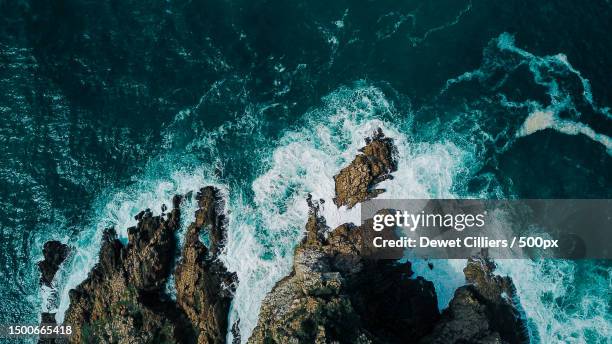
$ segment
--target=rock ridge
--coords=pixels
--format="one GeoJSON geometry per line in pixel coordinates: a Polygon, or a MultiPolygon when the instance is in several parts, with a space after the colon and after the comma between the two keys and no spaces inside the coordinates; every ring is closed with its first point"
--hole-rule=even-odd
{"type": "Polygon", "coordinates": [[[225,339],[229,307],[237,280],[234,274],[229,273],[217,258],[224,244],[225,224],[222,212],[223,203],[218,190],[212,187],[204,187],[195,196],[198,206],[193,223],[189,226],[179,260],[175,268],[176,301],[172,299],[165,290],[175,263],[177,241],[176,234],[181,222],[180,205],[184,196],[174,196],[172,210],[165,214],[166,207],[162,205],[162,214],[155,217],[149,209],[136,214],[137,225],[128,229],[128,242],[125,246],[117,237],[116,231],[112,228],[106,229],[103,233],[98,262],[83,282],[69,293],[70,305],[65,317],[65,323],[73,327],[72,343],[92,342],[101,343],[223,343],[225,339]],[[210,243],[208,249],[200,240],[200,233],[204,228],[207,232],[210,243]]]}
{"type": "Polygon", "coordinates": [[[228,272],[224,265],[218,260],[218,256],[225,243],[224,216],[219,213],[221,200],[217,190],[211,187],[206,187],[197,194],[198,209],[196,213],[196,221],[191,224],[187,230],[184,247],[180,261],[176,268],[175,274],[177,301],[179,308],[183,310],[196,330],[198,343],[224,343],[227,335],[229,309],[237,281],[235,273],[228,272]],[[200,241],[200,233],[203,228],[207,228],[210,244],[208,248],[200,241]]]}

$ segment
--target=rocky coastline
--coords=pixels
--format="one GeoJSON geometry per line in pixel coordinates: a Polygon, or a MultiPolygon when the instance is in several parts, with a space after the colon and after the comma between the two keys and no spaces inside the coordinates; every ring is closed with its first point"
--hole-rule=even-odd
{"type": "MultiPolygon", "coordinates": [[[[292,343],[524,343],[528,341],[524,319],[516,306],[514,287],[511,278],[494,275],[495,263],[483,257],[470,258],[464,270],[466,285],[457,289],[447,309],[438,311],[435,284],[415,275],[409,262],[368,258],[363,244],[366,228],[348,223],[332,229],[328,227],[320,211],[320,201],[309,196],[307,200],[310,209],[303,241],[296,246],[291,273],[276,284],[263,301],[257,325],[247,342],[252,344],[292,343]]],[[[208,186],[197,192],[198,210],[185,235],[184,245],[177,250],[176,232],[180,226],[182,194],[175,196],[171,210],[156,217],[148,209],[136,215],[137,225],[129,229],[127,246],[118,240],[115,230],[111,228],[104,232],[97,264],[82,283],[70,292],[70,304],[64,323],[73,326],[74,334],[69,341],[75,343],[225,343],[230,326],[236,342],[241,341],[236,324],[228,324],[228,316],[234,291],[239,280],[217,259],[225,244],[227,225],[223,212],[223,201],[216,188],[208,186]],[[164,288],[173,273],[177,298],[170,298],[164,288]],[[203,233],[207,236],[207,245],[200,239],[203,233]],[[181,257],[175,267],[175,256],[181,257]]],[[[352,162],[335,176],[335,206],[351,207],[385,192],[375,187],[379,182],[392,177],[396,168],[393,141],[378,129],[352,162]]],[[[46,243],[44,261],[40,263],[41,284],[48,285],[69,250],[60,243],[46,243]]]]}
{"type": "MultiPolygon", "coordinates": [[[[72,326],[73,334],[70,338],[70,343],[225,343],[228,314],[233,290],[237,281],[235,274],[229,273],[217,257],[225,242],[225,226],[221,198],[218,190],[212,187],[204,187],[195,196],[198,203],[194,221],[189,226],[179,260],[174,270],[176,301],[165,292],[165,286],[172,273],[177,242],[175,234],[180,224],[180,206],[183,196],[174,196],[172,209],[168,212],[155,216],[148,209],[136,215],[137,225],[128,229],[128,244],[123,245],[112,227],[104,231],[98,262],[83,282],[70,292],[70,305],[65,315],[64,324],[72,326]],[[208,248],[200,241],[200,233],[203,229],[207,231],[211,244],[208,248]]],[[[47,316],[47,321],[55,318],[47,316]]]]}

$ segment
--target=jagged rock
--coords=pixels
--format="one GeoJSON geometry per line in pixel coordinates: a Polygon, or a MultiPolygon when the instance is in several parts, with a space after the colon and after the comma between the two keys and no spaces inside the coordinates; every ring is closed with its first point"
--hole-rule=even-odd
{"type": "Polygon", "coordinates": [[[432,333],[420,341],[420,343],[435,343],[439,344],[458,343],[473,343],[490,344],[505,343],[501,338],[499,334],[492,329],[488,320],[486,306],[481,302],[481,298],[475,289],[471,286],[465,286],[457,289],[448,309],[443,312],[442,318],[435,328],[432,333]]]}
{"type": "Polygon", "coordinates": [[[176,269],[175,274],[177,301],[179,308],[184,311],[196,330],[198,343],[224,343],[226,338],[228,323],[228,316],[230,305],[237,280],[236,275],[228,272],[224,266],[217,258],[218,254],[223,247],[225,239],[224,218],[220,212],[221,200],[216,189],[209,187],[200,190],[196,197],[199,207],[196,213],[196,221],[188,227],[181,259],[176,269]],[[200,240],[200,232],[205,226],[208,230],[210,245],[208,249],[200,240]]]}
{"type": "Polygon", "coordinates": [[[165,218],[153,215],[147,210],[136,215],[137,226],[128,229],[128,243],[125,247],[117,238],[115,230],[111,228],[104,231],[99,256],[99,261],[89,274],[87,279],[69,293],[70,305],[65,316],[65,323],[72,325],[73,333],[70,339],[73,343],[89,342],[108,343],[120,342],[127,343],[182,342],[192,330],[189,323],[172,302],[165,297],[163,290],[170,273],[175,243],[173,232],[178,228],[180,212],[176,206],[165,218]]]}
{"type": "MultiPolygon", "coordinates": [[[[484,258],[471,258],[464,271],[468,285],[459,288],[447,309],[440,316],[434,285],[420,277],[412,278],[411,264],[376,257],[369,244],[374,233],[368,220],[360,226],[345,223],[331,231],[318,210],[323,201],[315,201],[309,196],[307,200],[310,209],[304,240],[296,247],[291,274],[278,282],[262,303],[258,324],[249,338],[248,343],[520,343],[527,341],[524,323],[514,305],[514,286],[509,278],[494,275],[495,264],[484,258]]],[[[148,209],[137,215],[138,225],[128,229],[128,243],[125,247],[117,238],[114,228],[106,230],[103,235],[99,261],[85,281],[70,293],[70,305],[64,322],[73,326],[71,342],[122,343],[224,343],[227,335],[229,309],[237,281],[236,275],[229,272],[218,258],[224,247],[226,239],[223,205],[217,189],[207,186],[197,193],[198,209],[193,223],[188,227],[181,256],[175,270],[176,303],[166,296],[164,290],[174,262],[176,240],[174,234],[180,223],[179,206],[184,197],[177,196],[172,200],[173,208],[168,214],[163,206],[161,216],[153,216],[148,209]]],[[[372,188],[395,170],[392,141],[379,130],[366,144],[359,156],[336,176],[336,205],[351,207],[383,192],[372,188]]],[[[232,327],[235,341],[241,339],[236,322],[232,327]]],[[[376,235],[391,235],[391,230],[376,235]]]]}
{"type": "Polygon", "coordinates": [[[142,291],[159,291],[164,287],[171,269],[173,261],[175,245],[174,232],[178,227],[179,210],[175,208],[165,221],[161,216],[152,216],[151,212],[147,210],[142,214],[136,227],[128,228],[128,244],[125,250],[120,251],[125,254],[122,261],[127,274],[129,284],[135,288],[142,291]]]}
{"type": "MultiPolygon", "coordinates": [[[[367,221],[360,226],[345,223],[330,232],[323,217],[319,216],[319,204],[309,196],[307,200],[310,209],[305,238],[296,249],[291,274],[278,282],[262,303],[258,324],[249,339],[249,343],[433,343],[522,343],[527,341],[522,320],[513,304],[514,288],[509,278],[493,275],[494,264],[485,259],[470,259],[465,271],[467,285],[458,289],[448,309],[440,316],[437,307],[437,298],[433,284],[420,277],[412,278],[411,264],[385,259],[376,259],[369,244],[373,231],[367,221]]],[[[336,205],[351,207],[379,194],[382,190],[369,191],[377,182],[390,177],[389,173],[395,169],[392,154],[394,146],[380,131],[367,144],[360,155],[336,177],[336,205]]],[[[388,231],[376,235],[392,235],[388,231]]]]}
{"type": "Polygon", "coordinates": [[[439,315],[433,284],[422,279],[409,279],[412,274],[409,263],[401,264],[387,260],[376,261],[367,259],[362,253],[362,227],[344,224],[331,232],[328,239],[324,239],[321,233],[327,231],[324,219],[318,215],[318,207],[311,207],[306,236],[302,243],[295,250],[293,272],[278,283],[263,301],[258,324],[248,343],[359,343],[382,342],[393,343],[405,342],[428,332],[439,315]]]}
{"type": "Polygon", "coordinates": [[[241,342],[241,336],[239,327],[240,323],[240,321],[239,319],[233,323],[231,331],[233,336],[232,343],[233,344],[240,344],[241,342]]]}
{"type": "Polygon", "coordinates": [[[374,185],[386,179],[392,178],[390,173],[396,170],[396,164],[393,157],[395,149],[392,139],[386,138],[380,129],[371,138],[366,139],[366,146],[361,149],[361,153],[348,166],[344,168],[334,177],[335,181],[335,195],[334,202],[338,207],[343,206],[351,208],[356,204],[375,197],[385,191],[381,189],[371,189],[374,185]]]}
{"type": "Polygon", "coordinates": [[[478,292],[484,299],[489,311],[489,317],[494,329],[499,332],[502,339],[510,343],[526,343],[529,339],[525,323],[516,305],[519,303],[512,301],[516,299],[516,289],[510,277],[495,275],[494,272],[496,266],[493,261],[485,258],[475,257],[469,260],[464,272],[467,282],[473,285],[478,292]]]}
{"type": "Polygon", "coordinates": [[[524,322],[514,304],[512,300],[515,296],[514,286],[510,278],[494,275],[495,264],[487,258],[470,258],[464,272],[468,285],[458,288],[448,307],[443,313],[440,321],[430,335],[429,335],[420,342],[424,344],[469,343],[528,343],[528,338],[524,322]]]}
{"type": "Polygon", "coordinates": [[[41,277],[40,282],[45,285],[51,287],[51,283],[62,262],[66,259],[69,253],[69,249],[67,245],[57,241],[47,241],[43,247],[43,253],[44,259],[38,263],[39,270],[41,271],[41,277]]]}
{"type": "MultiPolygon", "coordinates": [[[[58,241],[47,241],[43,247],[43,254],[44,260],[39,262],[38,266],[41,273],[40,284],[52,288],[52,282],[60,266],[68,256],[69,252],[68,246],[58,241]]],[[[56,323],[55,314],[56,313],[44,312],[41,315],[41,325],[54,324],[56,323]]],[[[61,341],[51,338],[42,336],[39,340],[39,344],[51,344],[58,343],[61,341]]]]}
{"type": "Polygon", "coordinates": [[[310,227],[306,239],[296,250],[294,258],[294,268],[291,274],[280,281],[266,297],[263,302],[260,311],[259,322],[249,339],[249,343],[325,343],[336,340],[356,341],[360,336],[367,336],[360,329],[360,320],[352,306],[349,295],[341,291],[346,280],[336,271],[332,270],[330,260],[322,246],[318,241],[309,239],[317,236],[319,220],[315,211],[311,210],[307,227],[310,227]]]}
{"type": "MultiPolygon", "coordinates": [[[[248,342],[253,343],[400,343],[409,342],[428,333],[439,316],[435,291],[432,283],[421,278],[411,279],[412,272],[410,263],[401,264],[390,260],[370,260],[364,240],[369,232],[365,226],[344,224],[330,232],[323,217],[319,216],[319,204],[309,196],[307,200],[310,209],[305,238],[295,250],[292,273],[278,282],[262,303],[259,320],[248,342]]],[[[359,156],[336,177],[337,206],[346,205],[350,207],[374,195],[368,190],[376,183],[389,177],[388,173],[395,168],[391,155],[393,148],[391,141],[379,131],[363,150],[364,154],[359,156]]]]}
{"type": "Polygon", "coordinates": [[[195,214],[195,220],[187,231],[181,259],[175,270],[176,302],[171,300],[164,291],[174,263],[176,243],[175,232],[180,227],[180,210],[181,196],[175,196],[172,201],[173,209],[169,212],[162,206],[162,216],[153,216],[148,209],[136,215],[137,225],[128,229],[128,242],[125,247],[117,238],[115,230],[111,228],[104,231],[99,256],[99,261],[82,284],[70,292],[70,305],[65,317],[65,323],[72,326],[73,334],[69,341],[76,343],[86,342],[105,343],[225,343],[228,315],[233,289],[237,281],[235,275],[228,272],[217,257],[224,244],[225,238],[224,220],[221,212],[222,204],[217,190],[211,187],[202,188],[197,196],[198,208],[195,214]],[[201,229],[206,229],[211,243],[208,249],[200,240],[201,229]]]}

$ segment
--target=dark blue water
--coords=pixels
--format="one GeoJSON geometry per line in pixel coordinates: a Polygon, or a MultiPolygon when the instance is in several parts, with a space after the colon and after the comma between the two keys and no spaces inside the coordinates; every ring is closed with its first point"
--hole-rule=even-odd
{"type": "MultiPolygon", "coordinates": [[[[389,197],[576,198],[608,198],[612,196],[612,35],[612,5],[606,1],[575,2],[479,1],[162,1],[0,1],[0,211],[0,323],[18,322],[35,323],[42,308],[65,310],[67,290],[80,282],[96,259],[100,229],[113,225],[124,231],[137,211],[149,207],[156,210],[176,192],[187,192],[209,182],[224,189],[233,216],[226,262],[241,280],[231,316],[241,319],[241,331],[247,334],[255,323],[260,299],[290,268],[292,249],[300,237],[306,212],[304,198],[309,191],[322,198],[333,197],[333,175],[353,156],[371,130],[379,126],[397,140],[401,157],[396,184],[389,186],[389,197]],[[58,294],[51,302],[40,290],[35,262],[41,258],[42,242],[55,238],[71,244],[74,254],[56,279],[58,294]]],[[[500,269],[514,278],[534,342],[607,342],[612,336],[612,269],[609,262],[595,261],[500,261],[500,269]]],[[[436,281],[442,307],[461,280],[461,262],[450,262],[427,278],[436,281]]],[[[331,224],[352,216],[327,210],[331,224]]]]}

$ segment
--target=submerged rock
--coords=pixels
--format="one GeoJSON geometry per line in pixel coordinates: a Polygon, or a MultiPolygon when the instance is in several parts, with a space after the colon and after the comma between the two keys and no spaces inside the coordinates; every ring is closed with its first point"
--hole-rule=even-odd
{"type": "Polygon", "coordinates": [[[39,270],[41,271],[41,278],[40,280],[41,284],[51,287],[52,281],[62,262],[68,257],[69,249],[67,245],[57,241],[47,241],[43,247],[43,253],[44,259],[38,263],[39,270]]]}

